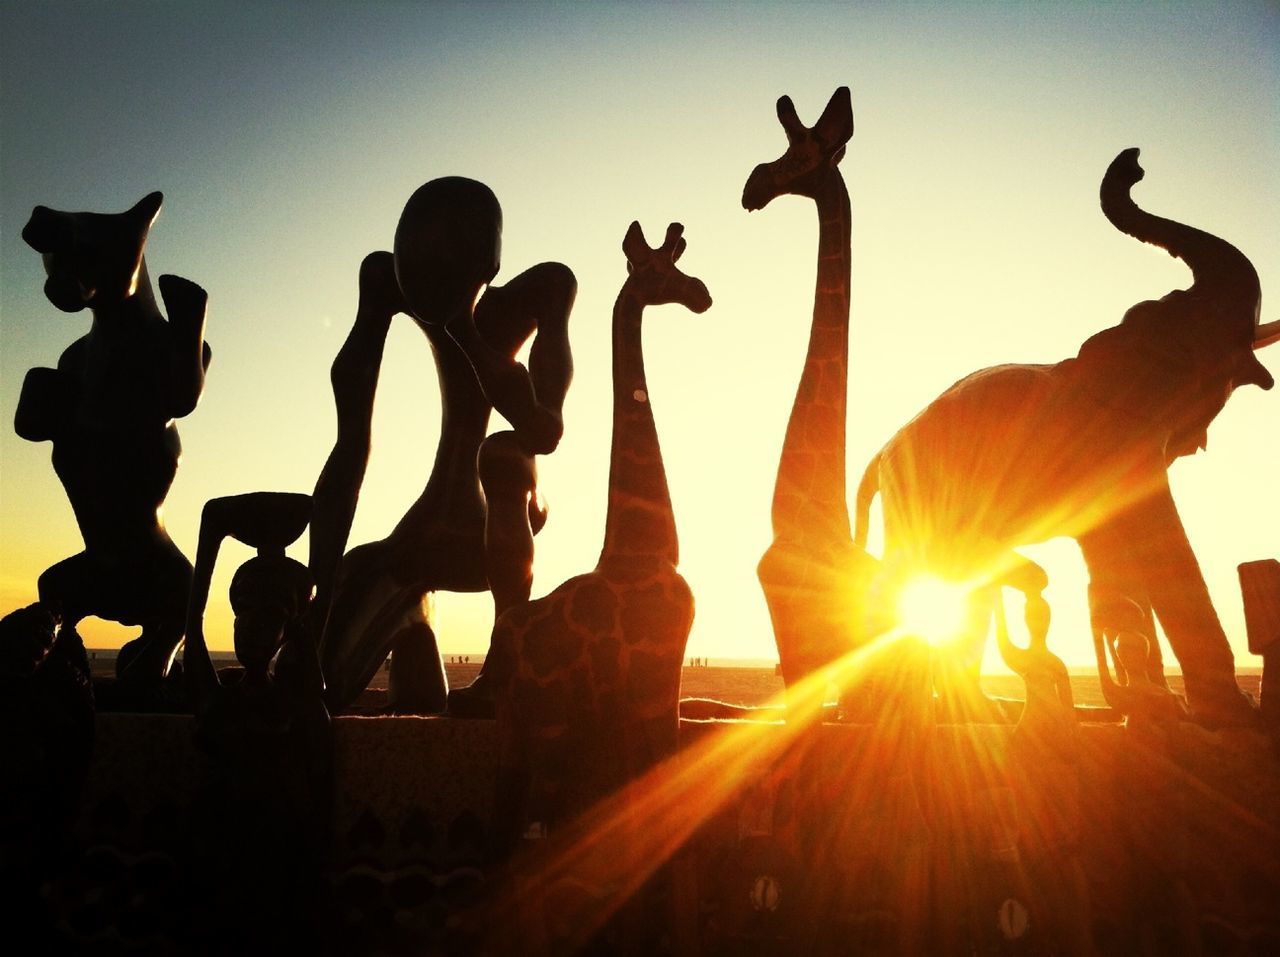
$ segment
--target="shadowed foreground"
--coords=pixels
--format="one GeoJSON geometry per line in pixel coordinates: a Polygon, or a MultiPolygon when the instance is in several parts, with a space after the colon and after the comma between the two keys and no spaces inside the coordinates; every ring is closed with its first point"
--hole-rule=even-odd
{"type": "MultiPolygon", "coordinates": [[[[719,953],[1069,953],[1068,876],[1077,862],[1092,912],[1086,931],[1099,953],[1274,953],[1280,946],[1280,831],[1280,770],[1261,736],[1244,731],[1206,732],[1188,725],[1175,762],[1146,750],[1117,724],[1083,724],[1080,764],[1048,794],[1018,774],[1009,725],[935,726],[916,751],[912,800],[890,800],[867,782],[893,782],[902,757],[886,750],[884,730],[866,726],[684,721],[679,755],[641,780],[627,803],[633,826],[658,818],[636,860],[622,860],[608,801],[579,825],[589,840],[528,841],[502,873],[486,864],[495,769],[493,722],[431,718],[338,718],[334,723],[334,818],[320,905],[309,930],[339,954],[532,953],[530,910],[540,902],[547,913],[551,951],[719,953]],[[911,856],[920,864],[910,879],[916,927],[902,928],[904,861],[911,856]],[[1063,827],[1062,793],[1078,794],[1079,828],[1063,827]]],[[[103,715],[73,852],[44,892],[54,945],[84,954],[188,952],[194,942],[215,949],[220,919],[187,894],[188,809],[203,772],[186,716],[103,715]]]]}

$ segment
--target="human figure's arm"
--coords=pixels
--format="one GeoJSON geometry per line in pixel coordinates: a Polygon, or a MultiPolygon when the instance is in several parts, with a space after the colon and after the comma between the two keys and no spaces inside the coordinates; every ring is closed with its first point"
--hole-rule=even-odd
{"type": "Polygon", "coordinates": [[[203,631],[203,619],[209,596],[213,571],[222,540],[226,535],[227,499],[212,499],[206,503],[202,512],[196,558],[189,597],[185,640],[183,655],[183,670],[197,714],[205,709],[220,683],[210,656],[203,631]]]}
{"type": "Polygon", "coordinates": [[[1027,671],[1027,651],[1015,645],[1010,637],[1004,607],[1002,593],[997,589],[994,594],[994,604],[997,646],[1000,654],[1005,663],[1011,670],[1025,678],[1027,671]]]}
{"type": "Polygon", "coordinates": [[[67,421],[71,404],[68,389],[70,385],[68,377],[60,370],[43,367],[29,369],[24,379],[18,402],[14,423],[15,432],[23,439],[35,442],[56,439],[67,421]]]}
{"type": "Polygon", "coordinates": [[[567,331],[568,320],[576,294],[576,279],[566,265],[544,262],[525,271],[504,286],[488,289],[473,311],[465,310],[448,319],[446,329],[470,361],[485,395],[500,414],[512,425],[523,447],[531,454],[547,454],[556,448],[563,433],[562,407],[572,376],[572,359],[567,331]],[[531,348],[528,369],[514,359],[515,352],[533,329],[537,332],[531,348]]]}
{"type": "Polygon", "coordinates": [[[168,361],[170,376],[169,414],[175,418],[185,416],[194,410],[202,393],[205,373],[211,359],[211,349],[204,340],[204,335],[208,295],[202,287],[184,278],[173,275],[162,275],[157,282],[168,314],[170,341],[168,361]]]}
{"type": "Polygon", "coordinates": [[[388,252],[371,252],[362,262],[359,275],[359,299],[355,321],[330,370],[337,417],[337,438],[314,487],[309,557],[309,566],[318,588],[312,610],[314,632],[318,634],[328,613],[334,579],[345,550],[370,452],[372,413],[386,338],[392,317],[405,309],[395,276],[392,255],[388,252]]]}

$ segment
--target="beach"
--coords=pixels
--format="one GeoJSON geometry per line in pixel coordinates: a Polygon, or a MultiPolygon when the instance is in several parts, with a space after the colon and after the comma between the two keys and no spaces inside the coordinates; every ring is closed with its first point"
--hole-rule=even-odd
{"type": "MultiPolygon", "coordinates": [[[[713,698],[728,704],[754,707],[766,705],[784,691],[782,678],[774,669],[752,662],[741,664],[722,663],[702,666],[687,666],[682,669],[681,698],[713,698]]],[[[1082,707],[1101,708],[1106,706],[1097,674],[1083,669],[1073,669],[1071,681],[1075,704],[1082,707]]],[[[476,677],[482,667],[483,655],[445,655],[445,670],[450,689],[466,686],[476,677]]],[[[993,697],[1019,701],[1025,698],[1021,677],[1011,674],[982,675],[983,688],[993,697]]],[[[91,664],[95,677],[113,675],[115,651],[93,650],[91,664]]],[[[1237,682],[1243,691],[1257,698],[1261,679],[1261,669],[1237,669],[1237,682]]],[[[369,692],[386,692],[387,670],[385,666],[376,673],[369,686],[369,692]]],[[[228,653],[214,652],[215,663],[220,667],[234,666],[234,657],[228,653]]],[[[1168,677],[1170,687],[1180,695],[1183,691],[1182,676],[1171,673],[1168,677]]],[[[373,701],[362,701],[361,706],[372,706],[379,696],[373,693],[373,701]]]]}

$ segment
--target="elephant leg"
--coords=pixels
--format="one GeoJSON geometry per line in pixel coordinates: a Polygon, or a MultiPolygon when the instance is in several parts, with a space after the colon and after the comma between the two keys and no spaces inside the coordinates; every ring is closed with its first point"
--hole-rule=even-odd
{"type": "Polygon", "coordinates": [[[1121,593],[1153,609],[1182,668],[1189,703],[1193,711],[1211,724],[1239,724],[1251,721],[1251,707],[1235,683],[1233,655],[1166,483],[1119,516],[1079,538],[1091,578],[1101,587],[1120,589],[1121,593]]]}

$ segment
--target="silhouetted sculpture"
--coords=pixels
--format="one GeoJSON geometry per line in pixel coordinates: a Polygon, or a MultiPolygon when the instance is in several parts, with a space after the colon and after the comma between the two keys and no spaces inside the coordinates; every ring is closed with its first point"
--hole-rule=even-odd
{"type": "Polygon", "coordinates": [[[15,431],[28,441],[53,441],[53,465],[68,494],[86,549],[44,571],[38,582],[40,601],[61,610],[63,627],[72,627],[91,615],[143,628],[141,635],[120,649],[116,672],[129,691],[145,695],[159,685],[181,636],[191,566],[166,533],[159,513],[176,471],[182,447],[173,420],[193,411],[201,393],[211,350],[203,340],[207,296],[200,287],[175,275],[160,276],[159,287],[170,315],[167,322],[157,308],[143,254],[148,232],[160,209],[163,195],[156,191],[122,214],[64,213],[37,206],[21,235],[45,259],[47,299],[65,313],[89,308],[94,318],[90,331],[66,349],[55,369],[31,368],[24,382],[15,419],[15,431]]]}
{"type": "MultiPolygon", "coordinates": [[[[1079,540],[1093,582],[1153,607],[1180,662],[1192,708],[1207,722],[1251,721],[1248,704],[1235,685],[1232,655],[1170,492],[1165,469],[1176,459],[1205,446],[1207,428],[1235,388],[1249,383],[1269,390],[1274,380],[1253,353],[1272,336],[1258,325],[1260,286],[1254,267],[1237,248],[1207,233],[1144,212],[1131,201],[1130,188],[1143,177],[1134,148],[1114,159],[1100,185],[1102,210],[1117,229],[1179,257],[1193,270],[1193,286],[1129,308],[1121,323],[1086,340],[1077,357],[1052,365],[1003,365],[972,374],[951,387],[902,429],[872,459],[859,489],[857,543],[865,542],[869,502],[879,488],[884,508],[886,566],[926,569],[960,582],[1002,566],[1013,547],[1066,534],[1079,540]]],[[[969,693],[975,695],[985,629],[970,644],[969,693]]]]}
{"type": "Polygon", "coordinates": [[[1260,709],[1264,725],[1275,742],[1280,746],[1280,561],[1270,559],[1243,563],[1237,567],[1242,591],[1250,653],[1263,657],[1264,667],[1260,691],[1260,709]]]}
{"type": "MultiPolygon", "coordinates": [[[[392,649],[391,708],[401,711],[427,712],[444,710],[446,689],[443,667],[424,601],[437,590],[473,592],[489,589],[484,545],[486,508],[477,473],[477,458],[494,407],[511,423],[525,460],[520,469],[532,468],[533,456],[555,450],[563,430],[561,410],[573,371],[566,328],[577,286],[570,269],[558,263],[539,263],[503,286],[490,285],[499,267],[501,210],[491,190],[476,181],[451,176],[426,183],[408,200],[396,232],[395,253],[372,252],[360,267],[360,304],[353,328],[333,364],[332,379],[338,413],[338,439],[316,484],[310,564],[317,581],[316,623],[323,626],[322,656],[331,707],[342,709],[354,700],[392,649]],[[441,388],[442,424],[434,465],[424,491],[386,539],[359,546],[343,556],[369,452],[372,407],[386,334],[395,312],[410,314],[431,343],[441,388]],[[536,330],[527,371],[513,356],[536,330]]],[[[541,529],[545,516],[531,494],[526,507],[533,530],[541,529]]],[[[486,666],[475,696],[488,695],[486,666]]]]}
{"type": "Polygon", "coordinates": [[[779,99],[776,112],[788,139],[788,150],[777,160],[755,167],[744,188],[742,202],[746,210],[759,210],[781,195],[792,194],[814,200],[819,218],[816,289],[808,351],[782,447],[772,505],[773,541],[759,564],[758,574],[770,612],[784,680],[788,688],[867,641],[863,602],[877,562],[851,541],[846,495],[845,447],[848,364],[850,273],[850,210],[848,194],[838,166],[854,129],[848,88],[837,89],[812,129],[802,125],[788,96],[779,99]]]}
{"type": "Polygon", "coordinates": [[[1039,566],[1027,562],[1023,572],[1004,582],[1023,591],[1026,600],[1024,616],[1030,640],[1026,648],[1018,647],[1010,638],[1002,602],[998,594],[993,602],[996,615],[996,636],[998,649],[1005,664],[1024,680],[1025,704],[1015,732],[1015,739],[1028,739],[1038,748],[1048,747],[1066,752],[1058,756],[1074,762],[1078,729],[1068,671],[1062,661],[1047,648],[1047,637],[1050,621],[1050,607],[1041,594],[1048,580],[1039,566]]]}
{"type": "Polygon", "coordinates": [[[645,306],[675,303],[700,314],[712,305],[706,287],[674,266],[685,249],[682,225],[671,223],[662,246],[650,250],[637,223],[631,224],[623,243],[629,271],[613,310],[613,432],[604,545],[595,570],[566,581],[547,596],[505,608],[495,625],[490,662],[502,689],[497,697],[501,762],[496,827],[507,832],[499,841],[509,846],[530,822],[554,829],[674,751],[677,745],[680,672],[693,615],[693,596],[678,570],[678,539],[643,363],[641,323],[645,306]],[[527,796],[516,782],[531,780],[527,796]]]}
{"type": "Polygon", "coordinates": [[[87,655],[74,625],[55,632],[58,618],[39,602],[10,613],[0,621],[0,754],[5,782],[0,787],[0,915],[8,938],[36,951],[45,943],[38,935],[48,932],[41,919],[44,909],[39,892],[41,881],[53,875],[62,864],[92,755],[94,736],[94,704],[87,655]]]}
{"type": "Polygon", "coordinates": [[[293,939],[313,922],[306,913],[327,836],[331,757],[330,725],[317,653],[305,619],[314,586],[307,567],[285,555],[285,548],[302,534],[311,513],[311,499],[306,494],[252,493],[210,500],[203,509],[184,651],[184,671],[195,709],[197,743],[210,756],[208,784],[198,799],[192,837],[198,880],[207,884],[208,904],[217,914],[218,951],[239,952],[276,940],[293,939]],[[239,567],[231,582],[235,652],[243,670],[238,681],[222,682],[209,656],[202,624],[214,566],[222,540],[228,535],[258,550],[258,554],[239,567]]]}
{"type": "Polygon", "coordinates": [[[1049,932],[1043,938],[1058,942],[1064,953],[1087,954],[1092,952],[1088,886],[1079,856],[1082,827],[1079,730],[1068,671],[1062,661],[1046,647],[1051,608],[1041,594],[1048,581],[1039,567],[1029,563],[1012,571],[1004,583],[1023,591],[1026,602],[1024,617],[1030,640],[1026,649],[1015,645],[1010,636],[1002,599],[998,594],[991,603],[995,609],[997,646],[1006,665],[1024,679],[1025,706],[1013,734],[1010,750],[1011,785],[1020,807],[1020,857],[1029,879],[1025,885],[1032,907],[1033,921],[1049,932]]]}
{"type": "Polygon", "coordinates": [[[1126,726],[1143,734],[1163,735],[1185,715],[1180,699],[1164,685],[1152,680],[1148,671],[1154,637],[1150,632],[1150,621],[1139,604],[1128,597],[1107,592],[1090,586],[1090,605],[1095,653],[1103,695],[1108,704],[1125,717],[1126,726]],[[1113,677],[1108,661],[1108,651],[1114,660],[1116,673],[1113,677]]]}

